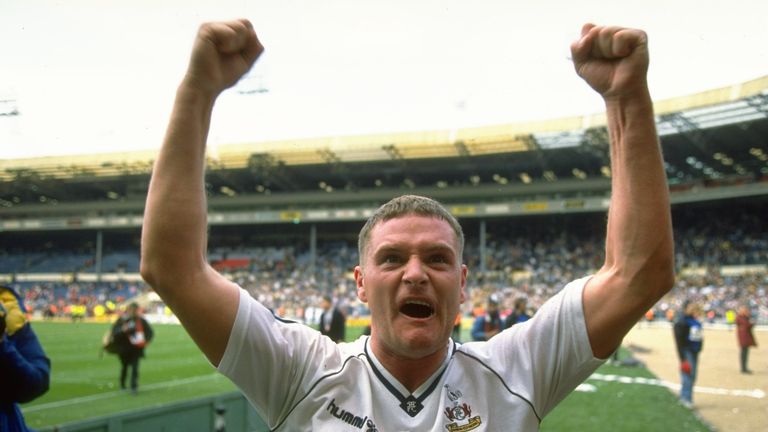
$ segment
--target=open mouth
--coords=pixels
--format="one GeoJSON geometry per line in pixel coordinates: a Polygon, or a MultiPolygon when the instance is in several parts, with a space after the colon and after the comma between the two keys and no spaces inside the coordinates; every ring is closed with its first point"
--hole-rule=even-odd
{"type": "Polygon", "coordinates": [[[400,308],[400,312],[405,315],[414,318],[428,318],[434,314],[434,308],[428,303],[414,300],[405,302],[400,308]]]}

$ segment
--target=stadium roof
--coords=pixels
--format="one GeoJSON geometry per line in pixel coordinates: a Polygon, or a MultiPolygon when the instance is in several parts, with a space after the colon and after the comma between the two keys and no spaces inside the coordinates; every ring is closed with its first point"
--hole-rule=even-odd
{"type": "MultiPolygon", "coordinates": [[[[605,193],[610,174],[604,114],[460,129],[263,142],[223,144],[209,154],[207,182],[212,204],[227,207],[254,204],[256,198],[264,205],[287,205],[292,202],[337,202],[349,199],[375,201],[400,190],[422,190],[435,195],[466,196],[493,199],[498,196],[548,196],[573,193],[605,193]]],[[[710,183],[748,183],[768,178],[768,76],[751,81],[655,103],[658,130],[661,137],[671,186],[710,183]]],[[[71,204],[76,211],[85,203],[103,203],[116,210],[123,204],[133,211],[141,209],[156,151],[6,160],[0,162],[0,204],[8,215],[62,209],[71,204]]]]}

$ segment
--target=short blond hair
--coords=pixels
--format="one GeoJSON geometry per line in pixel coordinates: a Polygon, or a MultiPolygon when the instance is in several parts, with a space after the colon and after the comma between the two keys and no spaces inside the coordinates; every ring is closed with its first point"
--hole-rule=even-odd
{"type": "Polygon", "coordinates": [[[458,245],[458,259],[462,260],[465,239],[461,226],[455,217],[441,204],[437,201],[427,197],[415,195],[403,195],[393,199],[381,206],[370,216],[361,230],[358,237],[358,245],[359,261],[362,266],[373,228],[378,224],[396,218],[413,214],[423,216],[431,217],[442,220],[448,223],[454,231],[458,245]]]}

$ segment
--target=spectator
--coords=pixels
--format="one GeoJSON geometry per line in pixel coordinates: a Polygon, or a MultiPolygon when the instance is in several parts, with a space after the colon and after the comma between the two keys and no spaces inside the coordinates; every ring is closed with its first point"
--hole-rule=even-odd
{"type": "Polygon", "coordinates": [[[527,307],[527,298],[522,296],[516,298],[513,304],[513,309],[509,315],[505,318],[504,328],[508,328],[520,323],[527,321],[531,317],[528,313],[527,307]]]}
{"type": "Polygon", "coordinates": [[[474,341],[486,341],[493,337],[504,329],[502,320],[500,316],[499,307],[499,299],[494,293],[488,297],[487,303],[487,307],[483,314],[476,317],[472,328],[471,335],[474,341]]]}
{"type": "Polygon", "coordinates": [[[700,306],[696,303],[691,301],[684,304],[684,311],[676,321],[673,327],[674,334],[678,355],[680,362],[681,385],[680,398],[682,404],[688,408],[693,408],[693,388],[696,380],[698,368],[698,358],[703,346],[703,338],[702,325],[699,319],[702,311],[700,306]]]}
{"type": "Polygon", "coordinates": [[[21,412],[17,404],[31,401],[45,393],[49,389],[50,371],[50,361],[47,357],[24,313],[24,304],[18,293],[8,287],[0,286],[0,432],[23,432],[28,430],[21,412]]]}
{"type": "Polygon", "coordinates": [[[144,357],[146,345],[153,340],[153,329],[149,323],[140,313],[138,304],[134,302],[129,305],[125,314],[116,321],[112,328],[112,334],[116,348],[116,353],[120,360],[121,365],[120,376],[120,386],[122,390],[127,390],[126,381],[129,370],[130,370],[130,388],[131,394],[136,395],[138,392],[139,364],[140,359],[144,357]]]}
{"type": "Polygon", "coordinates": [[[334,305],[331,297],[327,295],[325,297],[324,295],[321,303],[322,313],[320,317],[320,324],[319,326],[321,334],[328,336],[332,340],[337,343],[344,342],[345,340],[346,322],[345,315],[334,305]]]}
{"type": "Polygon", "coordinates": [[[748,362],[749,348],[757,346],[754,336],[752,332],[753,325],[749,308],[745,304],[739,307],[737,319],[736,320],[738,342],[740,347],[740,361],[741,373],[746,374],[751,374],[752,372],[748,367],[748,362]]]}

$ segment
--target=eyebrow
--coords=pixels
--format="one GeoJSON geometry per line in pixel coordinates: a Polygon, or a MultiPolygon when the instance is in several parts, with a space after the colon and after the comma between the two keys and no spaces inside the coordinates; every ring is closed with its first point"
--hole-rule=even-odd
{"type": "MultiPolygon", "coordinates": [[[[439,244],[432,244],[422,247],[417,246],[417,250],[421,253],[425,253],[429,254],[434,253],[449,253],[452,255],[456,255],[454,248],[447,244],[439,244]]],[[[403,243],[389,243],[381,246],[377,249],[373,251],[373,256],[377,256],[384,253],[397,252],[401,252],[403,248],[403,243]]]]}

